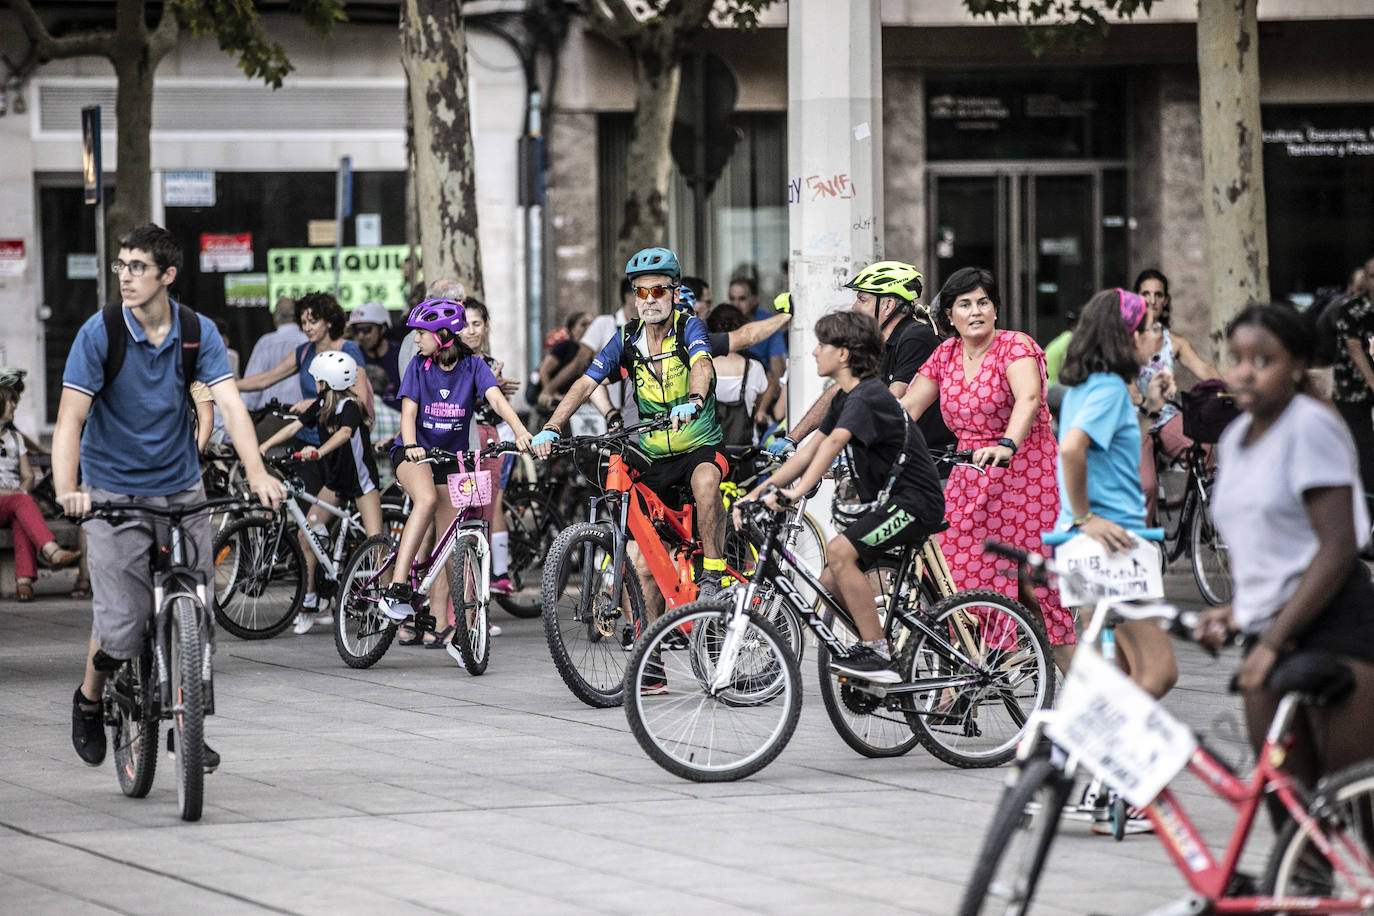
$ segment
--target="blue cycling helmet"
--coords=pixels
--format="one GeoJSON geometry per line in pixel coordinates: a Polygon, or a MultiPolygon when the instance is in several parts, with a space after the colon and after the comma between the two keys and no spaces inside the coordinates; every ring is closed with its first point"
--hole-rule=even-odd
{"type": "Polygon", "coordinates": [[[678,289],[678,300],[677,307],[681,310],[690,312],[694,312],[696,304],[696,297],[694,292],[690,286],[682,285],[678,289]]]}
{"type": "Polygon", "coordinates": [[[667,276],[675,282],[680,280],[681,273],[678,259],[672,251],[661,247],[645,248],[637,253],[627,262],[625,272],[628,279],[647,274],[658,274],[667,276]]]}

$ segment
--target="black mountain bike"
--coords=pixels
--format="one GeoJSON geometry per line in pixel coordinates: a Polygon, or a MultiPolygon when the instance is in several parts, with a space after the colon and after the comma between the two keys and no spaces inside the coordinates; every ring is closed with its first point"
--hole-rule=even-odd
{"type": "Polygon", "coordinates": [[[219,509],[247,510],[250,505],[237,498],[216,498],[193,504],[161,508],[134,502],[96,504],[89,515],[118,525],[140,517],[151,520],[155,536],[149,562],[153,580],[153,606],[138,656],[125,662],[107,681],[103,700],[105,722],[109,727],[115,767],[122,791],[129,797],[144,798],[153,785],[159,748],[160,721],[170,719],[174,743],[179,810],[182,820],[195,821],[201,817],[203,802],[204,717],[214,713],[212,663],[214,640],[205,579],[195,567],[195,556],[189,556],[181,523],[189,517],[219,509]]]}

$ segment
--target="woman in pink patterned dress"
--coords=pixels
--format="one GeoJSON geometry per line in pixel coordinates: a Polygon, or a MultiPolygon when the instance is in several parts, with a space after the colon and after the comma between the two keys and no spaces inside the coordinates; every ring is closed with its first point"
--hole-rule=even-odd
{"type": "Polygon", "coordinates": [[[946,488],[946,513],[951,529],[940,539],[956,584],[962,589],[989,588],[1018,599],[1041,613],[1058,666],[1066,669],[1075,639],[1072,617],[1053,590],[1040,586],[1032,590],[1005,574],[1006,562],[983,551],[984,538],[994,538],[1033,551],[1041,551],[1041,532],[1053,529],[1060,505],[1056,476],[1057,450],[1045,401],[1045,358],[1042,349],[1025,334],[996,328],[999,292],[990,270],[964,267],[951,275],[940,292],[934,321],[943,333],[954,333],[935,350],[910,385],[901,403],[917,419],[938,399],[945,423],[957,436],[960,449],[974,449],[974,462],[984,468],[984,474],[967,467],[954,468],[946,488]]]}

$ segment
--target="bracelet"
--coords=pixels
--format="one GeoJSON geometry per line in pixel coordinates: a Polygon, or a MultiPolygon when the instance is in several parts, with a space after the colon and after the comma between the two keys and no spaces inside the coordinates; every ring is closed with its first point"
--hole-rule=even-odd
{"type": "Polygon", "coordinates": [[[693,393],[688,396],[688,401],[695,401],[700,404],[704,404],[705,397],[702,394],[693,393]]]}
{"type": "Polygon", "coordinates": [[[1005,447],[1011,450],[1012,454],[1014,455],[1018,452],[1018,448],[1014,440],[1009,437],[1003,437],[998,440],[998,446],[1005,447]]]}
{"type": "Polygon", "coordinates": [[[545,424],[541,429],[541,431],[547,431],[556,433],[560,432],[559,428],[550,424],[545,424]]]}
{"type": "Polygon", "coordinates": [[[1138,412],[1143,417],[1152,420],[1158,420],[1161,416],[1161,410],[1149,411],[1143,403],[1138,406],[1138,412]]]}
{"type": "Polygon", "coordinates": [[[1074,528],[1078,528],[1096,516],[1092,511],[1088,511],[1084,516],[1073,519],[1071,527],[1074,528]]]}

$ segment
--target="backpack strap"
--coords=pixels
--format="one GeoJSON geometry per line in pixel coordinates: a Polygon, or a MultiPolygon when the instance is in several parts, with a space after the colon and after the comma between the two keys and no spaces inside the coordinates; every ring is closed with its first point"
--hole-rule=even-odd
{"type": "MultiPolygon", "coordinates": [[[[643,328],[643,320],[637,318],[629,322],[621,329],[622,337],[622,347],[620,363],[624,377],[633,375],[635,361],[646,361],[635,346],[631,343],[639,335],[643,328]]],[[[674,310],[673,331],[675,342],[673,354],[679,359],[684,367],[690,366],[690,356],[686,342],[686,323],[693,316],[682,310],[674,310]]],[[[654,360],[663,359],[663,354],[653,356],[654,360]]]]}
{"type": "Polygon", "coordinates": [[[104,363],[104,387],[108,387],[121,370],[124,360],[127,347],[128,333],[124,320],[122,304],[115,302],[102,307],[102,315],[107,336],[107,352],[104,363]]]}
{"type": "Polygon", "coordinates": [[[178,303],[179,320],[181,327],[181,369],[188,400],[190,399],[190,386],[196,379],[196,373],[201,343],[201,327],[198,314],[188,306],[178,303]]]}

